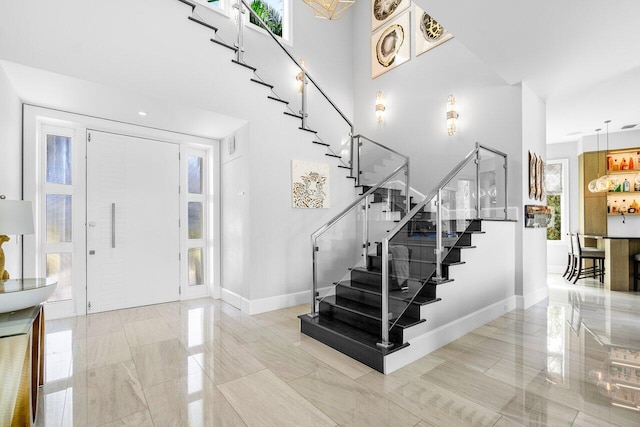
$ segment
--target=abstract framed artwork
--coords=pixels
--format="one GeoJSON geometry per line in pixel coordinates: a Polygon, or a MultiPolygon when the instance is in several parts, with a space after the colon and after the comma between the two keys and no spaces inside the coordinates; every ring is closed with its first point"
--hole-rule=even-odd
{"type": "Polygon", "coordinates": [[[375,78],[396,67],[408,61],[411,56],[410,25],[410,13],[408,12],[385,25],[371,36],[371,64],[372,78],[375,78]]]}
{"type": "Polygon", "coordinates": [[[537,157],[534,152],[529,151],[529,199],[536,199],[536,175],[537,161],[537,157]]]}
{"type": "Polygon", "coordinates": [[[330,188],[329,165],[324,163],[316,163],[296,160],[292,160],[291,166],[292,190],[292,208],[308,208],[313,209],[330,207],[330,188]]]}
{"type": "Polygon", "coordinates": [[[442,25],[437,22],[433,17],[426,13],[423,9],[416,5],[414,12],[415,49],[415,56],[420,55],[447,41],[452,39],[453,35],[444,29],[442,25]]]}
{"type": "Polygon", "coordinates": [[[374,31],[400,14],[411,5],[411,0],[371,0],[371,30],[374,31]]]}

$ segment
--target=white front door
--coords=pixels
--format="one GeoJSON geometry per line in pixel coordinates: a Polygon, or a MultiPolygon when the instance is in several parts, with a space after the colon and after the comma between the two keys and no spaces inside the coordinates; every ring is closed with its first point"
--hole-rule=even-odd
{"type": "Polygon", "coordinates": [[[152,140],[96,131],[88,131],[87,146],[87,312],[92,313],[178,300],[180,291],[179,175],[179,145],[152,140]]]}

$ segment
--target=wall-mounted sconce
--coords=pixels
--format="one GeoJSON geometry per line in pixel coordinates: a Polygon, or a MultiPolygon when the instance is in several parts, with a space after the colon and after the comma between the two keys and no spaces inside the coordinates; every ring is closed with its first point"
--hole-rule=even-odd
{"type": "MultiPolygon", "coordinates": [[[[301,70],[297,73],[296,77],[297,85],[297,89],[298,93],[302,93],[305,81],[304,74],[303,70],[301,70]]],[[[299,62],[300,67],[303,69],[305,68],[305,63],[304,59],[300,59],[299,62]]]]}
{"type": "Polygon", "coordinates": [[[376,103],[375,107],[376,115],[376,120],[378,124],[382,124],[384,121],[384,117],[385,107],[384,103],[383,94],[380,90],[376,94],[376,103]]]}
{"type": "Polygon", "coordinates": [[[455,110],[455,98],[453,95],[449,95],[447,103],[447,125],[448,135],[451,136],[455,135],[456,131],[456,121],[459,117],[459,114],[455,110]]]}

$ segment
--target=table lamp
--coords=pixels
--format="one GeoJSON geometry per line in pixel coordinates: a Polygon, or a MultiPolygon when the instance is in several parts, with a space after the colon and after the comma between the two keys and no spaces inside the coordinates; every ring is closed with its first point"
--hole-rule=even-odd
{"type": "Polygon", "coordinates": [[[0,280],[9,280],[9,274],[5,269],[5,255],[1,245],[10,240],[9,235],[13,235],[34,234],[32,205],[30,201],[9,200],[5,200],[5,196],[0,195],[0,280]]]}

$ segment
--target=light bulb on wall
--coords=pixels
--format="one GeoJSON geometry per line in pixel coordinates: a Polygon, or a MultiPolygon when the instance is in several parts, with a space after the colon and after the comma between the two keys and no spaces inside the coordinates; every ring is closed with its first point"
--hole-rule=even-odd
{"type": "Polygon", "coordinates": [[[302,69],[297,73],[296,77],[297,85],[297,89],[298,93],[302,93],[305,81],[304,74],[305,63],[304,59],[300,59],[299,61],[299,65],[302,69]]]}
{"type": "Polygon", "coordinates": [[[451,136],[455,135],[456,131],[456,121],[459,117],[459,114],[455,110],[455,98],[453,95],[449,95],[447,103],[447,125],[448,135],[451,136]]]}
{"type": "Polygon", "coordinates": [[[382,124],[384,121],[384,116],[385,108],[386,110],[384,103],[383,94],[380,90],[376,94],[376,102],[375,106],[376,116],[376,120],[378,124],[382,124]]]}

